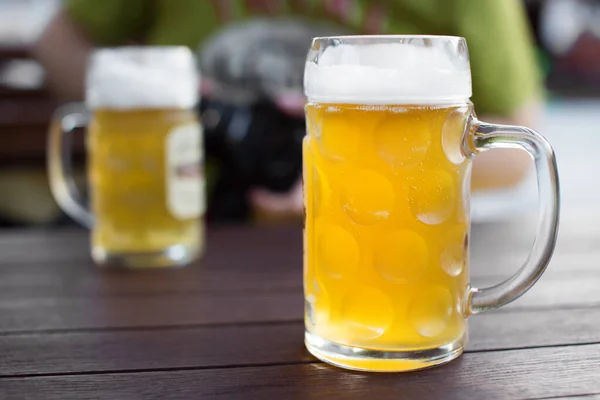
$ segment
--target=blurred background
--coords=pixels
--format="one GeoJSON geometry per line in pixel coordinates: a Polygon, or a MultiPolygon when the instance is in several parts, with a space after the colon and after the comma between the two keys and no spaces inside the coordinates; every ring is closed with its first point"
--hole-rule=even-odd
{"type": "MultiPolygon", "coordinates": [[[[600,162],[595,150],[600,149],[600,0],[523,0],[535,40],[535,58],[542,72],[546,93],[538,130],[548,138],[556,150],[562,182],[563,207],[574,208],[585,202],[591,204],[600,200],[600,187],[590,178],[600,169],[600,162]]],[[[49,89],[46,71],[33,54],[32,47],[61,6],[61,0],[0,0],[0,227],[8,228],[39,227],[54,227],[72,223],[51,199],[45,174],[40,174],[45,164],[46,136],[49,122],[55,108],[66,101],[49,89]]],[[[303,117],[286,108],[286,103],[275,114],[269,104],[241,102],[235,108],[219,102],[219,96],[213,96],[211,103],[203,103],[203,121],[211,138],[208,151],[220,157],[220,162],[232,167],[223,174],[225,183],[212,182],[213,201],[209,205],[211,218],[217,221],[270,221],[269,213],[274,214],[274,220],[300,220],[302,202],[296,187],[301,169],[300,143],[303,133],[303,117]],[[221,140],[229,120],[239,120],[240,114],[245,124],[242,134],[247,138],[244,145],[233,149],[226,147],[221,140]],[[257,218],[252,198],[257,198],[258,208],[267,209],[262,218],[257,218]],[[250,191],[252,185],[270,189],[268,193],[250,191]],[[269,197],[270,193],[280,193],[279,197],[269,197]]],[[[529,178],[514,191],[482,193],[475,199],[473,211],[476,221],[488,221],[506,218],[520,199],[535,203],[535,180],[529,178]]],[[[264,57],[270,76],[282,76],[275,82],[268,82],[257,88],[244,81],[246,91],[235,95],[241,98],[254,90],[268,91],[270,87],[298,89],[298,74],[286,74],[290,67],[278,58],[276,49],[264,57]],[[282,70],[282,74],[272,73],[273,68],[282,70]]],[[[288,52],[289,59],[302,66],[308,39],[314,32],[325,33],[330,31],[326,26],[307,33],[300,28],[291,36],[290,43],[301,43],[288,52]],[[303,41],[296,40],[303,35],[307,38],[303,41]]],[[[84,137],[79,134],[75,142],[74,165],[85,166],[84,137]]],[[[211,54],[208,47],[206,68],[218,72],[223,65],[218,55],[211,54]]],[[[261,34],[259,21],[252,31],[259,38],[261,34]]],[[[241,81],[216,75],[212,78],[230,79],[233,86],[241,81]]],[[[293,97],[285,101],[293,103],[293,97]]]]}

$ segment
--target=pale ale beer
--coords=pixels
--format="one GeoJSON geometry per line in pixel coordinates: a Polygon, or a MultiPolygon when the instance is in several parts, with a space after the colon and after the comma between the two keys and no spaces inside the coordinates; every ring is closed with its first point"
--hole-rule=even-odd
{"type": "MultiPolygon", "coordinates": [[[[77,213],[77,205],[65,198],[62,168],[58,156],[53,157],[50,167],[53,192],[65,210],[77,218],[87,220],[92,227],[92,255],[99,264],[118,265],[129,267],[159,267],[185,264],[201,254],[204,244],[202,219],[205,207],[202,131],[195,112],[199,88],[197,72],[192,53],[184,47],[125,47],[96,51],[90,59],[86,87],[86,106],[89,113],[87,144],[91,213],[77,213]]],[[[73,115],[59,115],[63,129],[73,115]]],[[[61,141],[57,135],[55,144],[61,141]]]]}

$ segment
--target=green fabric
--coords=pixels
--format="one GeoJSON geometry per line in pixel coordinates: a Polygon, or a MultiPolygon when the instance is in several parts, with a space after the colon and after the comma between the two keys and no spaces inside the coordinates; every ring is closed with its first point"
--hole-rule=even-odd
{"type": "Polygon", "coordinates": [[[131,43],[145,38],[145,29],[154,30],[150,23],[153,16],[152,1],[142,0],[69,0],[65,2],[70,16],[83,27],[87,34],[99,45],[118,45],[131,43]]]}
{"type": "Polygon", "coordinates": [[[504,115],[509,113],[533,97],[542,95],[542,79],[541,68],[536,58],[534,45],[522,1],[516,0],[456,0],[453,21],[456,34],[467,38],[472,70],[473,94],[472,100],[478,113],[504,115]]]}
{"type": "Polygon", "coordinates": [[[363,31],[370,14],[376,7],[385,7],[384,16],[379,25],[382,33],[427,34],[442,34],[462,36],[467,39],[471,58],[473,87],[473,101],[478,114],[507,115],[532,98],[542,94],[541,75],[522,0],[345,0],[205,0],[65,0],[67,10],[98,45],[114,45],[138,42],[160,45],[186,45],[194,49],[225,21],[242,19],[257,15],[291,14],[318,20],[331,20],[359,33],[363,31]],[[346,3],[351,10],[348,17],[332,11],[332,5],[346,3]]]}

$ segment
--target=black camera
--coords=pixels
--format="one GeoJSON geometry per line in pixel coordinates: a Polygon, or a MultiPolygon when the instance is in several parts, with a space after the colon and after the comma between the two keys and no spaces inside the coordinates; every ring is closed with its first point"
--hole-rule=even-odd
{"type": "Polygon", "coordinates": [[[243,106],[205,97],[200,106],[200,114],[205,131],[205,150],[208,161],[217,165],[218,170],[215,184],[208,200],[208,219],[215,221],[236,221],[248,219],[251,209],[248,199],[248,189],[260,187],[276,192],[288,192],[300,177],[302,168],[302,142],[305,132],[305,122],[303,118],[294,118],[280,111],[270,100],[265,99],[243,106]]]}
{"type": "Polygon", "coordinates": [[[294,93],[298,96],[302,95],[303,75],[306,53],[313,37],[342,33],[338,27],[291,19],[257,19],[229,25],[215,34],[199,48],[198,55],[204,80],[212,83],[211,96],[203,99],[200,110],[205,129],[206,152],[208,157],[219,164],[218,180],[209,200],[209,218],[220,220],[241,220],[249,216],[250,208],[247,199],[248,188],[261,187],[277,192],[287,192],[300,177],[302,157],[302,139],[305,133],[305,119],[288,115],[276,107],[274,102],[284,94],[294,93]]]}

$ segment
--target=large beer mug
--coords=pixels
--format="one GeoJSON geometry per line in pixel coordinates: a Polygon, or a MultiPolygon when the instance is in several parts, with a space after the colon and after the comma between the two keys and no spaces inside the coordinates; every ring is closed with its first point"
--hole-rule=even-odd
{"type": "Polygon", "coordinates": [[[305,342],[309,351],[318,358],[332,364],[350,369],[374,371],[401,371],[425,368],[450,361],[462,354],[467,336],[467,317],[479,312],[500,307],[518,298],[534,284],[546,268],[555,245],[559,211],[559,184],[553,151],[544,138],[530,128],[490,124],[478,120],[473,111],[468,46],[463,38],[439,36],[351,36],[317,38],[312,42],[305,68],[306,113],[308,133],[304,140],[305,232],[304,288],[305,292],[305,342]],[[472,160],[480,152],[496,148],[521,148],[533,157],[537,170],[540,207],[537,236],[528,259],[512,277],[490,288],[472,288],[469,283],[470,183],[472,160]]]}
{"type": "Polygon", "coordinates": [[[98,50],[91,56],[88,67],[84,108],[71,105],[59,110],[51,126],[48,149],[48,165],[51,188],[55,198],[67,214],[92,230],[91,241],[92,257],[100,265],[131,267],[162,267],[183,265],[198,257],[203,250],[204,179],[202,175],[202,132],[194,109],[198,101],[199,79],[192,52],[184,47],[123,47],[98,50]],[[82,203],[70,173],[69,150],[65,145],[73,129],[89,125],[87,134],[88,176],[91,201],[91,213],[82,203]]]}

